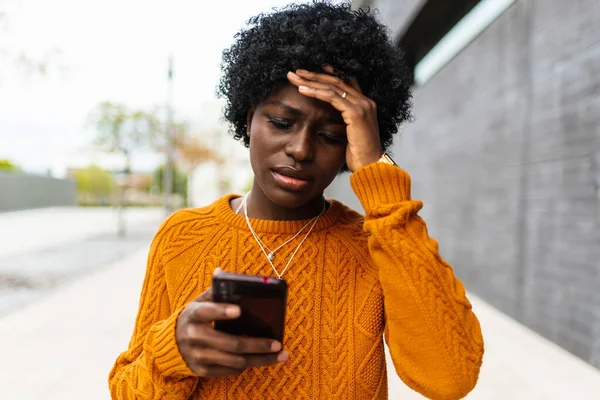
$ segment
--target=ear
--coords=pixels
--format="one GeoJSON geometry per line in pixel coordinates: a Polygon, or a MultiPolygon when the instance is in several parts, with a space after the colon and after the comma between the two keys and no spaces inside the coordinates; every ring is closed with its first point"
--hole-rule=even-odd
{"type": "Polygon", "coordinates": [[[253,117],[255,110],[254,106],[251,106],[248,110],[246,124],[247,122],[247,129],[246,127],[248,137],[250,137],[251,127],[253,117]]]}

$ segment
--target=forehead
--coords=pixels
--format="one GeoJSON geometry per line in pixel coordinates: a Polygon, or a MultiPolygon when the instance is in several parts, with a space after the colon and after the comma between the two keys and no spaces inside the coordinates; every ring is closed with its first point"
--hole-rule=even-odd
{"type": "Polygon", "coordinates": [[[277,104],[280,103],[284,103],[287,105],[297,109],[307,116],[325,116],[331,118],[341,118],[341,113],[328,103],[317,99],[308,97],[300,93],[297,87],[289,83],[288,83],[275,91],[260,103],[259,102],[258,107],[278,107],[283,108],[277,104]]]}

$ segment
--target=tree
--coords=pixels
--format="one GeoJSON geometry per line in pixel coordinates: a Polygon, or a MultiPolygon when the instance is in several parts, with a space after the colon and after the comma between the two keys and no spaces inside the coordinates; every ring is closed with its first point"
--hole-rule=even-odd
{"type": "MultiPolygon", "coordinates": [[[[172,134],[175,169],[173,173],[173,193],[183,195],[187,205],[188,198],[187,193],[187,182],[190,176],[200,163],[211,161],[215,161],[220,164],[222,161],[213,150],[201,143],[198,138],[189,134],[189,124],[180,121],[172,124],[172,134]],[[179,175],[180,171],[186,177],[185,184],[185,195],[180,189],[183,181],[179,175]]],[[[161,141],[156,143],[155,151],[166,153],[168,148],[167,138],[165,134],[161,141]]],[[[164,193],[162,180],[160,184],[161,193],[164,193]]],[[[164,167],[161,171],[161,177],[164,177],[164,167]]]]}
{"type": "Polygon", "coordinates": [[[20,171],[20,168],[15,164],[9,160],[5,159],[0,159],[0,171],[9,172],[16,172],[20,171]]]}
{"type": "MultiPolygon", "coordinates": [[[[184,203],[188,202],[187,201],[188,190],[187,187],[188,177],[183,171],[179,169],[174,169],[173,190],[173,194],[177,194],[183,197],[184,203]]],[[[153,175],[153,186],[158,189],[159,193],[164,193],[164,175],[165,167],[166,166],[162,165],[156,169],[153,175]]]]}
{"type": "MultiPolygon", "coordinates": [[[[173,139],[173,145],[176,167],[184,171],[188,175],[200,164],[204,162],[213,161],[219,162],[218,158],[214,151],[201,143],[197,138],[190,134],[189,124],[183,121],[177,121],[172,124],[173,139]]],[[[160,153],[166,153],[168,150],[168,139],[165,130],[160,131],[164,134],[156,136],[153,140],[153,146],[154,150],[160,153]]]]}
{"type": "Polygon", "coordinates": [[[102,201],[113,193],[114,185],[114,179],[110,173],[95,165],[90,165],[89,167],[75,171],[75,175],[77,190],[78,193],[86,199],[86,202],[90,200],[90,196],[92,201],[102,201]]]}
{"type": "MultiPolygon", "coordinates": [[[[108,150],[118,152],[124,155],[126,161],[125,174],[125,181],[129,181],[131,160],[133,154],[140,149],[147,148],[166,155],[172,144],[176,168],[187,177],[203,161],[220,161],[211,149],[203,145],[189,134],[189,126],[185,121],[175,120],[170,126],[172,135],[168,135],[167,129],[158,116],[162,110],[159,106],[146,110],[132,110],[123,104],[104,102],[98,105],[91,113],[90,120],[98,132],[96,143],[108,150]]],[[[181,177],[177,178],[174,173],[173,178],[174,185],[181,185],[181,177]]],[[[123,187],[122,191],[120,210],[124,208],[123,192],[127,188],[123,187]]],[[[183,190],[179,190],[178,194],[183,194],[183,190]]],[[[187,195],[187,186],[185,192],[184,199],[187,195]]],[[[163,188],[163,182],[159,186],[163,188]]],[[[164,171],[160,174],[165,175],[164,171]]]]}
{"type": "Polygon", "coordinates": [[[120,235],[125,235],[125,225],[123,213],[126,206],[125,201],[125,194],[131,174],[131,160],[134,153],[144,148],[149,148],[161,130],[161,124],[155,113],[142,110],[131,110],[123,104],[105,101],[99,104],[92,112],[89,118],[91,123],[95,126],[97,133],[96,141],[97,145],[107,150],[120,153],[124,156],[125,162],[123,173],[124,177],[119,198],[119,227],[118,231],[120,235]]]}
{"type": "Polygon", "coordinates": [[[119,152],[129,157],[135,152],[143,148],[150,148],[153,141],[153,138],[157,136],[161,129],[159,118],[153,112],[149,112],[142,110],[131,110],[123,104],[109,102],[106,101],[99,104],[92,112],[90,116],[90,121],[94,124],[97,131],[96,143],[107,150],[119,152]]]}
{"type": "Polygon", "coordinates": [[[185,171],[187,175],[191,174],[198,165],[210,161],[221,162],[213,150],[204,145],[196,138],[189,135],[187,131],[187,126],[176,125],[174,139],[175,159],[178,167],[185,171]]]}

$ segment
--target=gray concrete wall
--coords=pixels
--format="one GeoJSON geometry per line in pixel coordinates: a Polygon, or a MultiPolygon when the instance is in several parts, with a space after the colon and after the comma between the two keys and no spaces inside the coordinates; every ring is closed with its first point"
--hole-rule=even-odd
{"type": "Polygon", "coordinates": [[[49,177],[30,175],[18,173],[8,173],[0,172],[0,212],[14,210],[45,207],[64,206],[75,206],[77,202],[76,193],[76,185],[74,181],[57,179],[49,177]]]}
{"type": "MultiPolygon", "coordinates": [[[[415,90],[415,122],[405,127],[392,150],[398,163],[412,175],[414,197],[424,200],[425,206],[421,214],[428,223],[430,234],[440,241],[442,255],[455,266],[455,270],[470,291],[481,296],[493,305],[595,366],[600,368],[600,23],[600,3],[596,0],[519,0],[431,80],[415,90]]],[[[358,207],[345,175],[333,184],[328,193],[358,207]]]]}

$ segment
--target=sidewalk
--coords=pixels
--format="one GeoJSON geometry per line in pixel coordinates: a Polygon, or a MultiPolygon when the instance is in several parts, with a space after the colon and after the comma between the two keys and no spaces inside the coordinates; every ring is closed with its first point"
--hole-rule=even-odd
{"type": "Polygon", "coordinates": [[[164,217],[164,210],[156,208],[131,208],[126,210],[125,217],[127,234],[123,237],[117,235],[118,217],[116,210],[109,208],[73,207],[51,208],[0,213],[0,318],[24,305],[35,301],[71,281],[75,281],[90,272],[112,264],[138,249],[147,246],[164,217]]]}
{"type": "MultiPolygon", "coordinates": [[[[108,207],[56,207],[50,208],[5,212],[0,213],[0,257],[24,253],[62,245],[101,234],[116,233],[117,229],[118,214],[116,209],[108,207]]],[[[132,207],[126,209],[125,216],[128,226],[151,220],[161,221],[164,217],[164,210],[157,208],[138,208],[132,207]]]]}
{"type": "MultiPolygon", "coordinates": [[[[4,400],[27,400],[31,399],[64,400],[76,399],[105,400],[110,398],[107,387],[107,375],[116,357],[127,345],[136,311],[144,273],[146,250],[140,250],[109,267],[101,269],[37,303],[27,307],[0,320],[0,398],[4,400]]],[[[478,387],[466,398],[488,400],[511,399],[543,400],[566,399],[571,400],[600,398],[600,372],[498,312],[477,298],[471,296],[474,308],[481,321],[486,342],[486,353],[478,387]]],[[[423,399],[398,381],[390,365],[390,399],[423,399]]]]}

